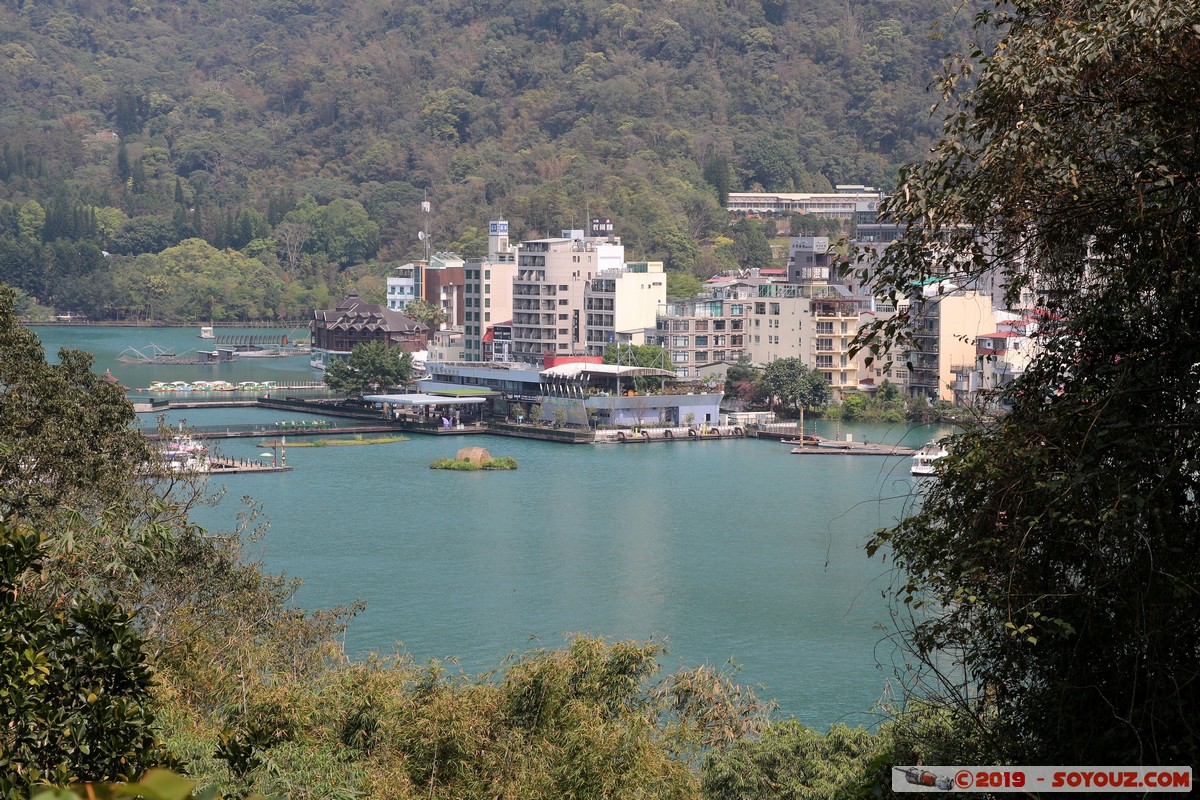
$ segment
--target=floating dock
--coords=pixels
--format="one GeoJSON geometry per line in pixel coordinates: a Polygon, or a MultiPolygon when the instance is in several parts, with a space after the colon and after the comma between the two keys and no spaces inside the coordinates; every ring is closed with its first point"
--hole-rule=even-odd
{"type": "Polygon", "coordinates": [[[200,474],[228,474],[251,473],[282,472],[292,471],[293,467],[268,463],[258,463],[250,460],[234,459],[219,457],[209,457],[208,462],[208,469],[200,470],[200,474]]]}
{"type": "Polygon", "coordinates": [[[800,455],[830,455],[853,456],[899,456],[910,457],[917,451],[912,448],[896,445],[871,444],[865,442],[824,440],[818,444],[803,443],[793,446],[790,453],[800,455]]]}

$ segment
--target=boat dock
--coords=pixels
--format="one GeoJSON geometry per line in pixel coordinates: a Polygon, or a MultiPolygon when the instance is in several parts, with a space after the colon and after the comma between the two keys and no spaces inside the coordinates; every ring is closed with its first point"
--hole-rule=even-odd
{"type": "Polygon", "coordinates": [[[801,444],[784,440],[784,444],[793,444],[790,454],[805,455],[875,456],[883,456],[910,457],[916,452],[913,448],[896,445],[872,444],[864,442],[823,440],[816,444],[806,442],[801,444]]]}
{"type": "Polygon", "coordinates": [[[209,457],[207,469],[198,470],[199,474],[232,474],[251,473],[284,472],[293,471],[293,467],[253,461],[244,459],[233,459],[221,457],[209,457]]]}

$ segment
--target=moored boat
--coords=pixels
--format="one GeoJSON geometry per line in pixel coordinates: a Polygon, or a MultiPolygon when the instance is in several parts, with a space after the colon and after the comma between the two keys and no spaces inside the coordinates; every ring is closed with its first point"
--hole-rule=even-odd
{"type": "Polygon", "coordinates": [[[917,477],[931,477],[936,475],[936,462],[948,454],[945,448],[937,442],[931,442],[913,454],[910,474],[917,477]]]}

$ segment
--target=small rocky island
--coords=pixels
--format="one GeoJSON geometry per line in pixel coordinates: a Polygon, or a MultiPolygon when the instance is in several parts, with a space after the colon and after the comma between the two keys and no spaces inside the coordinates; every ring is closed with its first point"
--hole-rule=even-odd
{"type": "Polygon", "coordinates": [[[471,446],[460,449],[454,459],[446,458],[437,460],[430,465],[430,469],[439,469],[461,471],[496,470],[516,470],[518,465],[515,459],[508,457],[492,458],[488,450],[477,446],[471,446]]]}

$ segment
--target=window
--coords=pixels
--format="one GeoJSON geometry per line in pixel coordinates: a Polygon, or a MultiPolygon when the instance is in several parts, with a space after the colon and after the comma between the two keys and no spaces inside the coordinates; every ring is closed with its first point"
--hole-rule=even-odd
{"type": "Polygon", "coordinates": [[[484,301],[484,307],[486,308],[490,308],[490,298],[485,298],[484,301]]]}
{"type": "Polygon", "coordinates": [[[780,303],[770,303],[770,314],[775,315],[780,315],[780,303]]]}
{"type": "Polygon", "coordinates": [[[832,368],[833,364],[833,357],[830,355],[818,355],[816,358],[816,364],[817,368],[832,368]]]}
{"type": "Polygon", "coordinates": [[[714,362],[718,362],[725,361],[727,357],[725,351],[715,351],[713,354],[713,358],[714,362]]]}
{"type": "Polygon", "coordinates": [[[568,319],[568,315],[566,314],[559,314],[557,319],[564,321],[568,319]]]}
{"type": "Polygon", "coordinates": [[[485,312],[484,315],[484,321],[489,322],[491,321],[491,317],[490,312],[485,312]]]}
{"type": "Polygon", "coordinates": [[[833,351],[833,338],[818,338],[816,341],[816,347],[818,351],[833,351]]]}
{"type": "Polygon", "coordinates": [[[689,337],[685,336],[676,336],[672,338],[672,347],[677,348],[687,348],[689,345],[689,337]]]}
{"type": "Polygon", "coordinates": [[[559,299],[558,301],[558,305],[560,306],[564,306],[569,305],[569,300],[567,299],[559,299]]]}
{"type": "Polygon", "coordinates": [[[816,334],[832,335],[834,331],[834,322],[823,322],[816,322],[816,334]]]}
{"type": "Polygon", "coordinates": [[[486,284],[484,287],[484,293],[486,294],[490,294],[490,284],[486,284]]]}
{"type": "MultiPolygon", "coordinates": [[[[489,281],[491,277],[490,273],[490,269],[488,270],[484,270],[484,279],[489,281]]],[[[478,275],[475,276],[478,277],[478,275]]]]}
{"type": "Polygon", "coordinates": [[[672,354],[672,361],[675,363],[687,363],[690,359],[689,353],[685,352],[676,352],[672,354]]]}
{"type": "Polygon", "coordinates": [[[766,314],[766,303],[758,302],[754,304],[754,314],[766,314]]]}
{"type": "Polygon", "coordinates": [[[567,291],[569,290],[569,286],[567,285],[559,285],[558,288],[561,291],[567,291]]]}
{"type": "Polygon", "coordinates": [[[723,335],[718,335],[713,337],[713,346],[725,346],[727,337],[723,335]]]}
{"type": "Polygon", "coordinates": [[[707,347],[709,343],[709,337],[706,335],[696,335],[694,341],[695,347],[707,347]]]}
{"type": "Polygon", "coordinates": [[[730,314],[733,316],[739,316],[743,315],[743,304],[732,304],[730,307],[730,314]]]}
{"type": "Polygon", "coordinates": [[[709,353],[706,351],[697,351],[696,356],[696,360],[698,364],[703,364],[709,362],[709,353]]]}

